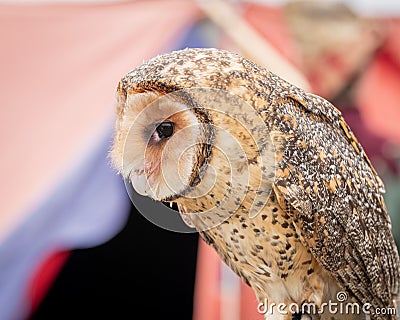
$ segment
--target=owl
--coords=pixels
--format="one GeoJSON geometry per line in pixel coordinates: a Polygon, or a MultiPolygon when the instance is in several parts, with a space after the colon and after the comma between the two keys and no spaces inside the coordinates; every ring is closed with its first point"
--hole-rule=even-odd
{"type": "Polygon", "coordinates": [[[363,149],[336,107],[322,98],[306,92],[240,55],[225,50],[192,48],[172,52],[155,57],[125,75],[116,88],[116,123],[114,140],[110,154],[112,165],[138,193],[158,201],[176,203],[183,220],[197,231],[205,242],[214,248],[223,261],[246,283],[253,289],[259,301],[259,311],[269,319],[286,319],[310,317],[314,319],[361,319],[368,315],[373,319],[396,319],[396,301],[399,284],[399,256],[391,230],[391,224],[383,198],[384,186],[363,149]],[[280,309],[265,308],[272,305],[282,304],[280,309]]]}

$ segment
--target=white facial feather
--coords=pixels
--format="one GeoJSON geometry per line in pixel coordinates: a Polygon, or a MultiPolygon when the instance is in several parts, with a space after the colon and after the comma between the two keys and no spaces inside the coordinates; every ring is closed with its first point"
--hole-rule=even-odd
{"type": "Polygon", "coordinates": [[[136,191],[140,194],[152,197],[153,199],[160,200],[179,193],[187,186],[193,169],[194,146],[196,146],[199,133],[199,124],[195,115],[182,103],[174,100],[169,96],[147,92],[128,95],[124,103],[124,112],[120,126],[119,148],[113,150],[111,156],[115,165],[125,179],[129,179],[136,191]],[[156,129],[157,125],[166,121],[172,122],[174,126],[174,135],[162,141],[155,141],[152,137],[156,129]]]}

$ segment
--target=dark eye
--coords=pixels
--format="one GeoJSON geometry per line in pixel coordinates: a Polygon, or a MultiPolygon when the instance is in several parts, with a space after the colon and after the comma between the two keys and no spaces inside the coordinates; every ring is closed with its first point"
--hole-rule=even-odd
{"type": "Polygon", "coordinates": [[[174,123],[172,122],[162,122],[164,123],[160,123],[156,128],[156,131],[158,135],[159,138],[162,139],[168,138],[172,136],[174,132],[174,123]]]}

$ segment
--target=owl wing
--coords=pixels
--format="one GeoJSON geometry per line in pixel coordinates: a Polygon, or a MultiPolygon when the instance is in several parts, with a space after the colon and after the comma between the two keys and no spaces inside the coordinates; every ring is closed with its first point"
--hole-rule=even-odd
{"type": "Polygon", "coordinates": [[[286,204],[286,210],[290,211],[303,244],[309,249],[319,263],[360,303],[369,303],[374,307],[384,307],[393,306],[393,296],[398,293],[399,271],[399,257],[391,231],[391,225],[383,199],[384,187],[363,149],[336,108],[322,98],[295,89],[281,95],[274,105],[272,130],[271,134],[276,150],[277,163],[275,188],[279,201],[286,204]]]}

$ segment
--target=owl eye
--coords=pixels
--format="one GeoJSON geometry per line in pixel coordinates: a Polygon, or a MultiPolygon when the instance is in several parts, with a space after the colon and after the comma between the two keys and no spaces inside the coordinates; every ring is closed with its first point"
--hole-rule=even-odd
{"type": "Polygon", "coordinates": [[[164,139],[168,138],[172,136],[174,132],[174,123],[172,122],[161,122],[156,128],[156,132],[157,134],[159,139],[164,139]]]}

